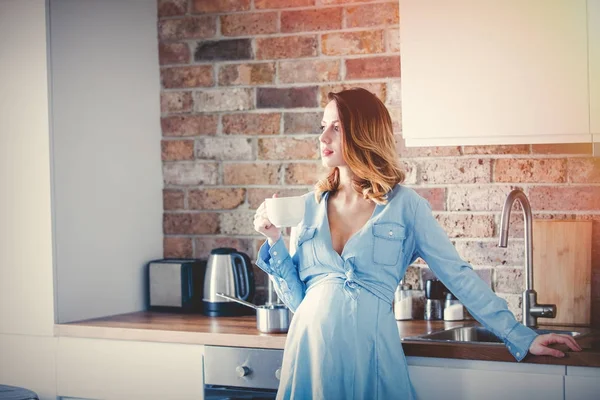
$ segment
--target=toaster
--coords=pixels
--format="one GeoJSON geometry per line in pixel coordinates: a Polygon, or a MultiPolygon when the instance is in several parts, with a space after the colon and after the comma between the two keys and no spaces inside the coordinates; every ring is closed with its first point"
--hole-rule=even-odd
{"type": "Polygon", "coordinates": [[[201,312],[203,307],[202,298],[206,261],[198,259],[162,259],[150,261],[147,265],[146,272],[146,301],[148,310],[157,311],[182,312],[201,312]]]}

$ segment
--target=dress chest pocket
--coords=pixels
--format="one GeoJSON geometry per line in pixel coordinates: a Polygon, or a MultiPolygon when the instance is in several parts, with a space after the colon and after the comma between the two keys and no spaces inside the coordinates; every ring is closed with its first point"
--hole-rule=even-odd
{"type": "Polygon", "coordinates": [[[377,222],[373,224],[372,232],[373,236],[373,262],[377,264],[392,266],[397,264],[400,258],[405,237],[405,227],[400,224],[392,222],[377,222]]]}
{"type": "Polygon", "coordinates": [[[298,237],[297,247],[296,254],[298,258],[298,267],[299,271],[301,271],[312,266],[316,265],[316,259],[314,245],[314,239],[316,232],[316,228],[312,227],[303,227],[298,237]]]}

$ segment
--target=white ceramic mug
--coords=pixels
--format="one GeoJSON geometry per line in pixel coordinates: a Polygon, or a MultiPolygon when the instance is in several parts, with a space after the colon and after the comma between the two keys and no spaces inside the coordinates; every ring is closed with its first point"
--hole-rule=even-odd
{"type": "Polygon", "coordinates": [[[267,198],[265,201],[266,210],[268,219],[277,227],[292,227],[297,225],[303,220],[305,209],[305,199],[300,196],[294,196],[292,197],[285,197],[267,198]]]}

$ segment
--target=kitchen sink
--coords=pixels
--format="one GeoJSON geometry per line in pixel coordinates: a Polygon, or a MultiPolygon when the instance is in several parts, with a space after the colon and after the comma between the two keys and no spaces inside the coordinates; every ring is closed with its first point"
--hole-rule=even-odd
{"type": "MultiPolygon", "coordinates": [[[[438,331],[428,333],[420,336],[406,337],[402,340],[430,341],[435,342],[451,342],[495,344],[503,344],[502,340],[484,327],[480,326],[467,326],[465,327],[459,327],[438,331]]],[[[533,330],[540,334],[554,333],[563,334],[575,337],[585,333],[578,330],[562,329],[553,329],[537,328],[533,330]]],[[[583,327],[582,330],[588,330],[583,327]]]]}

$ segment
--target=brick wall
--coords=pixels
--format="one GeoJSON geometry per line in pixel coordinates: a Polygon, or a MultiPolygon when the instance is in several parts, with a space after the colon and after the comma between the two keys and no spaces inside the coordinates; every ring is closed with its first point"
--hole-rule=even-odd
{"type": "MultiPolygon", "coordinates": [[[[253,232],[252,217],[257,206],[274,192],[284,195],[302,194],[309,190],[321,172],[316,134],[327,92],[360,85],[374,92],[388,106],[398,138],[398,151],[407,169],[407,183],[430,201],[437,217],[463,257],[474,265],[519,316],[523,279],[524,249],[520,214],[514,213],[509,248],[497,248],[500,209],[510,188],[522,187],[530,198],[536,217],[594,219],[593,288],[595,322],[600,325],[600,165],[591,158],[591,145],[466,146],[430,148],[405,148],[401,139],[400,106],[399,14],[397,1],[341,0],[158,0],[159,51],[161,68],[162,151],[164,182],[164,255],[168,257],[206,257],[212,247],[233,246],[254,256],[262,240],[253,232]]],[[[419,262],[407,272],[406,280],[419,287],[425,270],[419,262]]],[[[264,274],[256,269],[259,287],[265,284],[264,274]]]]}

